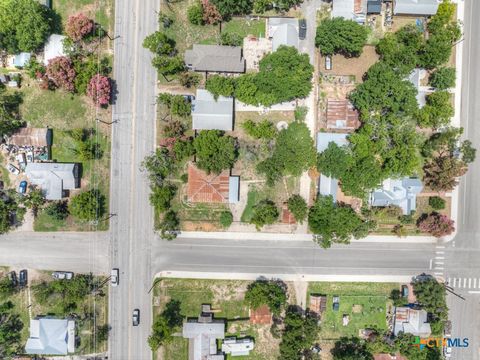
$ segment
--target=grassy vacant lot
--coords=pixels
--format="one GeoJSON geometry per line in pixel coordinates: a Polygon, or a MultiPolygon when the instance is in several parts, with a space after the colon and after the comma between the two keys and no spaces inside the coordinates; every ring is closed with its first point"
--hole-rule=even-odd
{"type": "MultiPolygon", "coordinates": [[[[154,289],[153,313],[157,314],[161,312],[166,302],[170,300],[178,300],[181,304],[181,312],[184,317],[198,317],[201,305],[210,303],[215,311],[215,317],[227,319],[227,335],[250,336],[255,337],[255,350],[247,357],[241,357],[241,359],[256,360],[272,360],[277,358],[277,348],[278,342],[272,338],[267,327],[251,326],[248,321],[248,308],[243,303],[244,293],[249,282],[245,281],[170,279],[164,279],[158,282],[154,289]]],[[[184,360],[188,358],[188,340],[176,336],[173,341],[165,347],[162,359],[167,360],[184,360]]]]}
{"type": "Polygon", "coordinates": [[[267,199],[271,200],[275,202],[281,214],[280,210],[284,202],[287,201],[290,196],[294,194],[298,194],[300,183],[299,178],[290,176],[282,178],[283,180],[276,183],[274,187],[270,187],[265,185],[250,185],[247,199],[247,203],[241,217],[241,221],[247,223],[250,221],[253,214],[253,208],[259,201],[267,199]]]}
{"type": "Polygon", "coordinates": [[[196,0],[181,0],[173,2],[169,2],[162,0],[161,7],[163,13],[169,16],[173,19],[173,23],[170,28],[166,29],[166,33],[176,41],[177,49],[181,55],[194,44],[217,44],[220,39],[220,31],[229,32],[234,32],[243,37],[250,35],[265,37],[265,20],[252,20],[248,21],[243,18],[235,18],[227,22],[220,25],[193,25],[188,20],[187,14],[188,8],[196,2],[196,0]]]}
{"type": "Polygon", "coordinates": [[[63,25],[70,15],[82,12],[93,19],[102,26],[110,31],[113,26],[113,0],[52,0],[52,6],[56,13],[60,15],[63,25]]]}
{"type": "Polygon", "coordinates": [[[328,340],[337,339],[343,336],[358,336],[359,330],[366,328],[376,328],[380,330],[387,328],[386,316],[387,306],[391,306],[391,302],[388,298],[392,290],[399,288],[399,284],[393,283],[335,283],[317,282],[319,283],[309,283],[308,294],[318,294],[327,295],[327,306],[325,311],[322,316],[320,336],[321,340],[328,340]],[[333,296],[340,296],[340,306],[339,311],[333,311],[332,307],[333,301],[333,296]],[[347,326],[343,326],[342,321],[343,315],[349,315],[350,321],[347,326]]]}

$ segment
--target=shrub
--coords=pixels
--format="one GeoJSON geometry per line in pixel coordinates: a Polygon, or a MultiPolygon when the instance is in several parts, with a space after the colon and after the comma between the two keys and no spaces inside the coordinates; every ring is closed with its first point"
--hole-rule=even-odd
{"type": "Polygon", "coordinates": [[[202,25],[204,24],[203,15],[203,7],[199,0],[198,2],[188,8],[187,12],[187,16],[190,23],[196,25],[202,25]]]}
{"type": "Polygon", "coordinates": [[[203,15],[203,19],[204,23],[213,25],[218,23],[222,21],[222,17],[217,9],[217,7],[208,0],[201,0],[202,1],[203,15]]]}
{"type": "Polygon", "coordinates": [[[396,225],[395,225],[392,231],[393,233],[399,237],[406,237],[408,234],[408,229],[402,224],[398,224],[396,225]]]}
{"type": "Polygon", "coordinates": [[[252,120],[248,120],[244,123],[242,125],[243,128],[248,135],[256,139],[265,139],[269,140],[273,139],[277,135],[277,131],[274,124],[265,119],[258,123],[256,123],[252,120]]]}
{"type": "Polygon", "coordinates": [[[151,204],[157,212],[162,213],[170,209],[171,205],[171,202],[174,197],[177,190],[175,186],[171,184],[160,186],[156,185],[151,187],[152,191],[149,198],[151,204]]]}
{"type": "Polygon", "coordinates": [[[46,206],[44,212],[50,217],[56,220],[63,220],[67,218],[69,214],[68,207],[68,205],[66,201],[55,201],[46,206]]]}
{"type": "Polygon", "coordinates": [[[39,63],[35,57],[31,57],[31,58],[24,68],[27,72],[30,78],[33,79],[37,79],[41,77],[41,76],[45,74],[46,70],[45,66],[43,64],[39,63]]]}
{"type": "Polygon", "coordinates": [[[91,55],[85,58],[75,58],[73,62],[76,75],[74,83],[75,85],[75,91],[80,94],[87,94],[87,89],[90,82],[92,78],[98,74],[100,75],[107,76],[111,73],[111,66],[109,58],[105,57],[98,62],[98,60],[95,56],[91,55]]]}
{"type": "Polygon", "coordinates": [[[55,84],[55,86],[63,89],[72,93],[75,89],[74,84],[76,73],[72,62],[69,58],[62,56],[59,57],[56,57],[50,60],[47,66],[46,70],[46,74],[51,81],[55,84]]]}
{"type": "Polygon", "coordinates": [[[219,95],[228,97],[233,95],[234,91],[234,80],[235,79],[219,75],[213,75],[208,78],[205,85],[206,89],[213,94],[216,99],[219,95]]]}
{"type": "Polygon", "coordinates": [[[243,38],[239,35],[237,33],[231,32],[222,32],[221,35],[220,39],[221,45],[230,46],[242,46],[243,42],[243,38]]]}
{"type": "Polygon", "coordinates": [[[429,197],[429,205],[435,210],[440,210],[445,209],[446,203],[446,201],[442,198],[438,196],[431,196],[433,197],[429,197]]]}
{"type": "Polygon", "coordinates": [[[184,72],[179,74],[178,79],[181,85],[187,88],[195,87],[199,84],[201,79],[201,75],[200,74],[186,71],[184,72]]]}
{"type": "Polygon", "coordinates": [[[436,70],[431,74],[429,79],[430,85],[440,90],[445,90],[451,88],[455,86],[456,77],[456,73],[455,68],[441,67],[436,70]]]}
{"type": "Polygon", "coordinates": [[[65,29],[67,35],[74,41],[80,41],[92,32],[94,27],[94,21],[90,19],[82,13],[77,13],[79,14],[72,15],[68,18],[65,29]]]}
{"type": "Polygon", "coordinates": [[[306,201],[300,195],[296,194],[290,197],[287,202],[288,210],[293,214],[295,218],[299,223],[304,223],[302,222],[306,219],[308,212],[308,207],[306,201]]]}
{"type": "Polygon", "coordinates": [[[109,104],[111,95],[111,85],[110,80],[108,77],[98,74],[91,79],[87,88],[87,94],[93,101],[97,106],[105,106],[109,104]]]}
{"type": "Polygon", "coordinates": [[[188,173],[185,173],[180,176],[180,181],[181,179],[182,183],[186,184],[188,181],[188,173]]]}
{"type": "Polygon", "coordinates": [[[231,212],[229,211],[223,211],[220,215],[220,220],[219,220],[222,227],[227,228],[232,224],[233,220],[233,216],[231,212]]]}
{"type": "Polygon", "coordinates": [[[105,210],[105,197],[100,191],[96,189],[91,189],[93,190],[85,191],[73,197],[70,202],[69,206],[69,210],[71,214],[79,219],[88,221],[97,220],[104,214],[105,210]]]}
{"type": "Polygon", "coordinates": [[[249,284],[245,296],[245,301],[251,308],[256,309],[263,305],[267,305],[274,315],[279,315],[282,309],[287,304],[286,286],[280,282],[274,281],[259,280],[249,284]]]}
{"type": "Polygon", "coordinates": [[[442,237],[451,234],[455,230],[454,225],[454,221],[449,218],[445,215],[442,215],[434,212],[428,215],[422,217],[418,222],[418,228],[422,231],[430,234],[436,237],[442,237]]]}
{"type": "Polygon", "coordinates": [[[258,231],[265,225],[270,225],[276,222],[279,216],[279,212],[274,202],[270,200],[263,200],[256,204],[253,208],[253,214],[250,223],[254,224],[258,231]]]}

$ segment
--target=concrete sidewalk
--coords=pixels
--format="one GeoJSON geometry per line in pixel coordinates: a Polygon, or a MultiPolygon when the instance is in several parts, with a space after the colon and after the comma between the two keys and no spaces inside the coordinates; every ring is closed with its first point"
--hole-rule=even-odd
{"type": "MultiPolygon", "coordinates": [[[[186,231],[180,233],[177,237],[186,239],[193,238],[201,239],[224,240],[241,240],[264,241],[298,241],[311,242],[313,234],[286,234],[258,232],[257,233],[253,232],[244,233],[240,232],[194,232],[186,231]]],[[[405,243],[414,243],[418,244],[423,243],[437,243],[438,239],[428,236],[411,236],[403,238],[400,238],[396,236],[388,236],[372,235],[362,239],[356,240],[352,240],[352,243],[394,243],[398,244],[405,243]]]]}
{"type": "Polygon", "coordinates": [[[302,274],[270,274],[264,273],[260,274],[248,273],[235,273],[213,272],[207,272],[171,271],[163,271],[156,274],[154,278],[175,278],[198,279],[236,280],[248,280],[253,281],[261,277],[295,282],[299,281],[306,282],[312,282],[316,281],[321,282],[390,282],[407,283],[411,282],[412,277],[407,275],[324,275],[302,274]]]}

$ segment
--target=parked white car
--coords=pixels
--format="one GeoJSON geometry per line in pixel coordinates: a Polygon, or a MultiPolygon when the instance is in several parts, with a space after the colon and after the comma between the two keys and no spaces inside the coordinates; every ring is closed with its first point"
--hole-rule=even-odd
{"type": "Polygon", "coordinates": [[[16,175],[20,174],[20,170],[12,164],[9,163],[7,166],[8,171],[13,174],[16,175]]]}
{"type": "Polygon", "coordinates": [[[56,271],[52,273],[52,277],[59,280],[63,280],[63,279],[67,280],[71,280],[73,277],[73,272],[57,271],[56,271]]]}
{"type": "Polygon", "coordinates": [[[110,279],[111,281],[111,285],[115,287],[118,286],[119,282],[119,269],[117,268],[113,268],[111,271],[111,275],[110,279]]]}

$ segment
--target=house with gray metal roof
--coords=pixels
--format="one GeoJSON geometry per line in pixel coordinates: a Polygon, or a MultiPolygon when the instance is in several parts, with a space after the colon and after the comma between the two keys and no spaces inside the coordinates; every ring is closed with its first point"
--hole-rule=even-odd
{"type": "Polygon", "coordinates": [[[47,200],[61,200],[64,196],[64,191],[76,189],[80,187],[80,165],[76,163],[56,163],[52,162],[38,163],[31,162],[26,165],[25,172],[31,183],[39,187],[47,200]]]}
{"type": "Polygon", "coordinates": [[[184,60],[186,65],[190,70],[204,72],[233,73],[245,73],[246,64],[243,55],[242,47],[234,46],[210,45],[194,44],[192,49],[186,50],[184,60]]]}
{"type": "Polygon", "coordinates": [[[436,14],[438,7],[442,0],[395,0],[393,10],[394,15],[410,15],[419,16],[417,15],[426,16],[430,16],[436,14]]]}
{"type": "Polygon", "coordinates": [[[427,312],[422,309],[420,310],[412,309],[408,307],[395,307],[394,328],[394,332],[395,336],[402,332],[406,334],[410,334],[421,337],[425,338],[431,336],[431,327],[427,320],[427,312]]]}
{"type": "Polygon", "coordinates": [[[74,320],[47,318],[30,319],[30,335],[25,346],[25,352],[28,354],[53,355],[65,355],[75,352],[75,324],[74,320]]]}
{"type": "Polygon", "coordinates": [[[392,205],[400,207],[404,215],[409,215],[412,211],[416,210],[416,197],[423,189],[423,183],[417,178],[412,178],[406,177],[402,179],[388,179],[383,182],[382,187],[373,191],[370,195],[369,202],[371,206],[384,207],[392,205]]]}
{"type": "Polygon", "coordinates": [[[233,131],[233,126],[234,102],[232,97],[228,97],[220,96],[216,99],[209,91],[202,89],[197,89],[196,97],[192,104],[192,128],[195,130],[214,130],[233,131]]]}
{"type": "Polygon", "coordinates": [[[299,43],[298,24],[298,20],[294,18],[289,18],[273,17],[268,19],[268,31],[269,37],[272,41],[272,51],[276,51],[279,47],[283,45],[288,46],[292,46],[298,49],[299,43]]]}
{"type": "Polygon", "coordinates": [[[365,23],[366,19],[366,10],[364,7],[365,0],[333,0],[332,7],[331,17],[342,17],[347,20],[352,20],[356,22],[361,24],[365,23]]]}
{"type": "MultiPolygon", "coordinates": [[[[339,146],[346,146],[348,142],[347,138],[348,134],[319,132],[317,135],[317,152],[321,153],[326,150],[331,142],[335,143],[339,146]]],[[[332,178],[321,174],[319,181],[319,194],[325,196],[332,196],[334,202],[336,200],[338,188],[338,179],[332,178]]]]}
{"type": "Polygon", "coordinates": [[[182,337],[189,339],[189,351],[188,360],[224,360],[224,355],[217,349],[217,339],[224,339],[225,335],[225,324],[223,320],[213,318],[213,314],[210,305],[203,304],[199,318],[193,319],[189,319],[183,324],[182,337]]]}
{"type": "Polygon", "coordinates": [[[416,99],[419,106],[421,109],[426,103],[426,96],[432,92],[429,87],[423,86],[421,84],[421,80],[426,77],[427,73],[425,69],[415,68],[411,72],[406,79],[411,82],[417,91],[416,99]]]}

